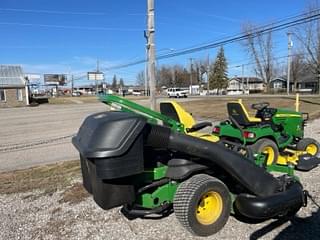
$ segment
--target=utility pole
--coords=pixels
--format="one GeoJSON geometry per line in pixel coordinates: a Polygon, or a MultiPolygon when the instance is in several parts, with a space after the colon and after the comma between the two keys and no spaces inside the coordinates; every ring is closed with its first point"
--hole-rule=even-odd
{"type": "Polygon", "coordinates": [[[193,80],[192,78],[193,72],[193,58],[188,59],[190,60],[190,93],[192,96],[193,92],[192,84],[193,80]]]}
{"type": "Polygon", "coordinates": [[[149,83],[148,78],[148,51],[146,46],[146,57],[145,72],[145,84],[144,82],[145,86],[145,96],[148,96],[148,81],[149,83]]]}
{"type": "Polygon", "coordinates": [[[74,77],[75,76],[71,75],[71,95],[73,98],[74,86],[74,77]]]}
{"type": "MultiPolygon", "coordinates": [[[[144,32],[144,36],[146,40],[145,55],[145,61],[144,78],[144,95],[146,96],[150,95],[148,93],[148,85],[149,81],[148,76],[148,35],[146,29],[144,32]]],[[[148,23],[148,18],[146,23],[147,25],[148,23]]]]}
{"type": "Polygon", "coordinates": [[[148,65],[148,76],[150,87],[150,106],[152,110],[156,110],[156,98],[155,93],[156,95],[155,82],[155,48],[154,37],[155,33],[154,16],[154,0],[147,0],[147,20],[148,18],[147,27],[147,31],[146,36],[147,34],[147,39],[148,65]]]}
{"type": "Polygon", "coordinates": [[[244,64],[242,64],[242,79],[241,77],[242,81],[242,91],[244,94],[244,64]]]}
{"type": "Polygon", "coordinates": [[[71,73],[71,67],[69,67],[68,76],[69,82],[71,79],[71,97],[73,97],[74,87],[74,79],[72,74],[71,73]]]}
{"type": "Polygon", "coordinates": [[[289,32],[287,33],[288,39],[288,61],[287,78],[287,95],[291,94],[290,93],[290,78],[291,68],[290,70],[291,66],[291,49],[293,45],[291,38],[291,32],[289,32]]]}
{"type": "Polygon", "coordinates": [[[210,65],[209,54],[208,52],[207,59],[207,95],[209,95],[209,93],[210,87],[209,89],[210,85],[209,81],[210,71],[210,65]]]}
{"type": "Polygon", "coordinates": [[[175,87],[175,69],[173,65],[172,70],[172,77],[173,87],[175,87]]]}
{"type": "Polygon", "coordinates": [[[95,76],[96,90],[96,96],[98,93],[98,82],[96,78],[97,78],[97,74],[99,73],[99,59],[97,59],[96,73],[95,76]]]}

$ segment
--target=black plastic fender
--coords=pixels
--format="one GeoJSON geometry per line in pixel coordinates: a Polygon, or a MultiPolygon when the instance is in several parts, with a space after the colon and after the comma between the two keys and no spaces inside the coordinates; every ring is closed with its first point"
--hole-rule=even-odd
{"type": "Polygon", "coordinates": [[[257,197],[252,195],[246,194],[241,194],[237,196],[234,205],[237,211],[241,214],[249,218],[256,219],[268,219],[280,215],[284,212],[290,210],[297,210],[306,204],[306,200],[304,192],[300,183],[296,182],[289,186],[286,191],[276,193],[270,196],[264,197],[257,197]]]}
{"type": "Polygon", "coordinates": [[[208,167],[204,165],[193,162],[188,160],[182,159],[171,159],[168,163],[168,171],[167,169],[166,177],[174,180],[181,180],[185,179],[194,173],[203,170],[208,169],[208,167]]]}

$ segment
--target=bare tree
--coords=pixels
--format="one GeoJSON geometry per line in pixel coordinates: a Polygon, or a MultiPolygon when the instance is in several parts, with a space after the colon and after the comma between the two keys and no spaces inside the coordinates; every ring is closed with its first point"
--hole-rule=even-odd
{"type": "Polygon", "coordinates": [[[200,84],[204,83],[204,76],[207,72],[208,66],[209,62],[208,64],[208,59],[199,59],[201,60],[197,60],[195,63],[197,71],[197,77],[198,81],[200,84]]]}
{"type": "MultiPolygon", "coordinates": [[[[305,53],[305,58],[312,72],[318,79],[318,92],[320,95],[320,20],[318,19],[316,20],[310,21],[304,24],[300,27],[295,29],[294,34],[300,43],[301,46],[305,53]]],[[[316,1],[314,4],[309,6],[308,10],[307,15],[311,16],[320,12],[319,5],[316,1]]]]}
{"type": "Polygon", "coordinates": [[[303,54],[296,52],[295,52],[292,57],[291,62],[291,78],[293,81],[293,91],[296,91],[297,89],[297,85],[298,81],[301,76],[302,73],[305,66],[303,54]]]}
{"type": "Polygon", "coordinates": [[[255,31],[256,27],[248,22],[247,24],[243,25],[243,31],[247,36],[246,41],[245,39],[244,45],[247,50],[249,54],[255,62],[255,71],[258,77],[260,77],[267,85],[267,90],[269,93],[270,86],[269,84],[272,79],[274,75],[274,64],[273,47],[274,49],[272,38],[272,31],[264,33],[258,32],[255,31]]]}
{"type": "Polygon", "coordinates": [[[137,74],[136,79],[136,84],[140,86],[144,86],[145,84],[145,72],[143,71],[141,71],[137,74]]]}

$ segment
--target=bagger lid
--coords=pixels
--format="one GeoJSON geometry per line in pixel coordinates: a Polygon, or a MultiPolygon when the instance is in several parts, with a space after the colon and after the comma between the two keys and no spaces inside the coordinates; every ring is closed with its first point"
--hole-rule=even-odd
{"type": "Polygon", "coordinates": [[[125,153],[130,147],[142,131],[146,123],[146,119],[134,113],[118,112],[113,111],[109,112],[103,112],[91,115],[87,117],[81,126],[76,136],[71,140],[80,153],[87,158],[102,158],[119,156],[125,153]]]}

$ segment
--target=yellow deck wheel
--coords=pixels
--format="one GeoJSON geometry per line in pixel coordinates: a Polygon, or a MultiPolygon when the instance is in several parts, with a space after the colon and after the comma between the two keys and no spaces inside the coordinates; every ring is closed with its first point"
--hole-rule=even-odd
{"type": "Polygon", "coordinates": [[[196,217],[199,222],[200,223],[204,225],[209,225],[215,222],[220,216],[222,212],[223,207],[223,203],[222,198],[219,193],[211,191],[210,192],[203,194],[201,197],[196,210],[196,217]]]}
{"type": "Polygon", "coordinates": [[[320,154],[320,146],[319,141],[318,143],[315,139],[309,138],[302,138],[297,144],[296,149],[299,151],[304,151],[313,156],[317,156],[315,155],[320,154]]]}
{"type": "Polygon", "coordinates": [[[319,150],[317,145],[313,143],[312,143],[308,145],[307,144],[306,151],[306,152],[312,155],[316,155],[316,154],[318,151],[319,150]]]}

